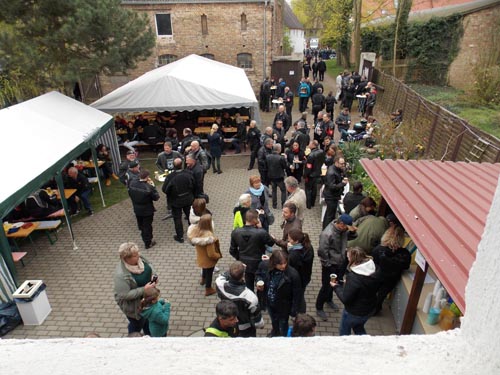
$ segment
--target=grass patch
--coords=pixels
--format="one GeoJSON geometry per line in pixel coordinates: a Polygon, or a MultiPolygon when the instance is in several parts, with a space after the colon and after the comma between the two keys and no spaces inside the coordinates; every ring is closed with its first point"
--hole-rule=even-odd
{"type": "Polygon", "coordinates": [[[467,121],[474,126],[490,134],[500,138],[500,106],[496,105],[481,105],[472,100],[471,97],[461,90],[450,87],[429,86],[425,85],[411,84],[410,87],[423,96],[428,99],[443,107],[467,121]]]}
{"type": "MultiPolygon", "coordinates": [[[[123,201],[124,200],[129,198],[127,189],[120,181],[112,179],[112,182],[110,186],[104,186],[104,179],[102,182],[103,194],[106,207],[103,208],[98,186],[96,183],[94,186],[93,192],[90,198],[91,205],[95,213],[98,212],[123,201]]],[[[141,167],[149,170],[152,176],[156,168],[155,164],[156,158],[156,154],[149,152],[145,152],[144,155],[139,156],[141,167]]],[[[72,222],[76,222],[87,216],[86,215],[86,211],[83,209],[79,215],[72,217],[72,222]]],[[[162,183],[155,181],[156,186],[161,195],[161,191],[162,183]]]]}
{"type": "Polygon", "coordinates": [[[325,60],[325,61],[327,68],[327,73],[334,81],[341,71],[342,73],[344,69],[342,66],[338,66],[337,63],[337,59],[328,59],[330,60],[325,60]]]}

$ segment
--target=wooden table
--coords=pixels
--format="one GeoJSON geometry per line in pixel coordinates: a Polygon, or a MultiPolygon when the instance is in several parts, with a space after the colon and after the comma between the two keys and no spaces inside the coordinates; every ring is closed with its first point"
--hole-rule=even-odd
{"type": "MultiPolygon", "coordinates": [[[[40,221],[38,227],[34,230],[43,230],[52,246],[58,239],[57,230],[61,225],[62,224],[61,220],[51,220],[49,221],[40,221]],[[51,234],[54,234],[54,237],[51,236],[51,234]]],[[[67,190],[74,190],[76,193],[76,189],[64,189],[67,190]]]]}
{"type": "Polygon", "coordinates": [[[215,122],[216,118],[217,117],[211,116],[200,116],[197,121],[198,123],[199,124],[208,123],[212,122],[211,123],[215,122]]]}
{"type": "MultiPolygon", "coordinates": [[[[19,250],[19,247],[16,241],[18,239],[28,238],[33,245],[34,245],[34,243],[31,237],[31,234],[39,227],[40,223],[38,222],[31,222],[32,225],[28,228],[20,228],[17,232],[9,234],[8,235],[8,230],[5,230],[5,225],[4,228],[5,234],[7,238],[11,238],[14,245],[17,250],[19,250]]],[[[35,256],[37,254],[36,247],[34,247],[35,256]]]]}
{"type": "Polygon", "coordinates": [[[202,126],[195,128],[194,131],[195,134],[209,134],[211,130],[211,127],[207,127],[202,126]]]}
{"type": "Polygon", "coordinates": [[[25,238],[30,236],[31,234],[40,224],[39,222],[31,222],[33,225],[28,228],[24,229],[25,228],[20,228],[17,232],[9,234],[7,229],[6,231],[4,226],[4,230],[7,238],[25,238]]]}
{"type": "MultiPolygon", "coordinates": [[[[64,189],[64,194],[66,199],[68,199],[77,192],[77,189],[64,189]]],[[[57,199],[60,200],[61,198],[60,192],[57,188],[56,190],[52,190],[52,192],[56,194],[57,199]]]]}
{"type": "MultiPolygon", "coordinates": [[[[86,169],[91,169],[95,168],[93,161],[83,161],[79,160],[81,161],[77,161],[77,165],[82,167],[86,169]]],[[[104,161],[99,160],[98,163],[98,167],[101,167],[104,163],[104,161]]]]}

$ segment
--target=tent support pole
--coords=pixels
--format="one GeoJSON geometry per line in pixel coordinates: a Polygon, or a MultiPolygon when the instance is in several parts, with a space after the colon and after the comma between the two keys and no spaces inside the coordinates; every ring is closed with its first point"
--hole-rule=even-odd
{"type": "Polygon", "coordinates": [[[105,201],[104,200],[102,186],[101,179],[99,173],[99,169],[97,155],[95,148],[96,147],[91,147],[92,158],[94,165],[98,183],[100,194],[103,208],[104,207],[106,207],[105,201]]]}
{"type": "Polygon", "coordinates": [[[64,185],[61,172],[58,172],[55,176],[55,178],[59,191],[63,208],[65,213],[66,222],[72,239],[73,249],[74,250],[78,250],[76,243],[72,226],[71,220],[68,203],[64,193],[64,185]]]}
{"type": "Polygon", "coordinates": [[[0,235],[0,255],[4,260],[13,279],[16,286],[18,285],[17,274],[17,270],[16,270],[12,256],[11,249],[9,242],[7,238],[4,230],[2,228],[0,235]]]}

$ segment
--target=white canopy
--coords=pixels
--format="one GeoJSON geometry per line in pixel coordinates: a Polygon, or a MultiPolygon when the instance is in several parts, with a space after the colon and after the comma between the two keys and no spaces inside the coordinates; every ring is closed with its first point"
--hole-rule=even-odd
{"type": "MultiPolygon", "coordinates": [[[[1,110],[0,115],[1,133],[0,148],[5,156],[1,172],[0,205],[1,209],[8,209],[17,204],[13,198],[17,193],[24,191],[30,193],[53,176],[50,176],[44,181],[39,179],[46,174],[51,174],[62,165],[78,155],[83,144],[102,133],[103,127],[114,119],[109,115],[97,110],[57,92],[51,92],[41,96],[1,110]],[[11,202],[10,206],[7,201],[11,202]]],[[[2,215],[9,213],[2,210],[2,215]]]]}
{"type": "MultiPolygon", "coordinates": [[[[93,146],[93,142],[113,125],[113,117],[57,92],[51,92],[13,106],[0,110],[0,125],[1,129],[0,148],[4,155],[4,162],[0,174],[0,215],[2,219],[30,194],[57,174],[59,189],[63,188],[60,173],[69,162],[93,146]]],[[[3,275],[7,275],[4,263],[15,278],[16,271],[10,252],[10,247],[3,230],[0,230],[0,256],[6,262],[0,262],[0,298],[6,299],[13,290],[13,284],[3,275]]],[[[73,247],[76,248],[66,205],[63,200],[69,230],[73,238],[73,247]]]]}
{"type": "Polygon", "coordinates": [[[258,114],[258,102],[244,70],[239,68],[193,54],[174,62],[153,70],[126,84],[91,104],[93,107],[109,113],[145,111],[185,111],[247,107],[253,107],[258,114]]]}

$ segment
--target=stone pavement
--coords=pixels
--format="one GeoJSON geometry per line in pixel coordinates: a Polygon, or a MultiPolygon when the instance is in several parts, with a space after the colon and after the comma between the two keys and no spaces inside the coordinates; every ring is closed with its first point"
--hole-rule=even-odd
{"type": "MultiPolygon", "coordinates": [[[[18,266],[20,282],[29,279],[42,279],[47,285],[47,294],[53,310],[41,326],[20,326],[3,338],[49,338],[82,337],[93,330],[103,337],[123,337],[127,335],[127,321],[113,299],[113,272],[119,261],[117,249],[122,242],[133,241],[143,246],[129,199],[75,223],[74,228],[78,250],[73,250],[69,234],[66,227],[59,231],[59,240],[51,246],[46,237],[39,236],[34,242],[39,254],[35,257],[30,244],[23,244],[23,251],[29,251],[27,266],[18,266]]],[[[160,192],[161,198],[156,204],[157,211],[154,223],[154,237],[158,243],[155,247],[141,251],[151,262],[159,276],[159,287],[163,297],[172,302],[169,336],[191,336],[210,324],[215,315],[216,296],[204,297],[204,287],[199,285],[200,271],[196,264],[194,247],[187,243],[179,244],[173,240],[174,228],[172,220],[161,221],[166,209],[165,196],[160,192]]],[[[243,155],[223,157],[221,163],[223,174],[219,175],[208,172],[205,179],[205,186],[210,198],[209,208],[213,213],[216,233],[220,238],[223,257],[217,266],[224,271],[233,260],[229,253],[229,244],[233,218],[232,210],[238,198],[248,188],[248,177],[258,170],[247,171],[249,156],[243,155]]],[[[326,322],[320,321],[315,315],[314,303],[320,284],[320,264],[316,256],[312,280],[306,291],[306,300],[309,313],[316,317],[318,324],[317,335],[337,335],[341,313],[325,309],[330,319],[326,322]]],[[[371,335],[391,335],[396,333],[393,319],[388,307],[384,306],[383,314],[370,319],[365,327],[371,335]]],[[[317,204],[313,209],[306,211],[304,230],[309,234],[316,252],[321,229],[320,208],[317,204]]],[[[273,235],[281,237],[279,225],[281,214],[281,207],[273,211],[277,220],[270,230],[273,235]]],[[[274,113],[262,113],[263,125],[271,125],[274,113]]],[[[270,329],[269,317],[265,314],[266,327],[258,332],[258,336],[266,336],[270,329]]],[[[299,117],[295,107],[294,118],[299,117]]]]}

